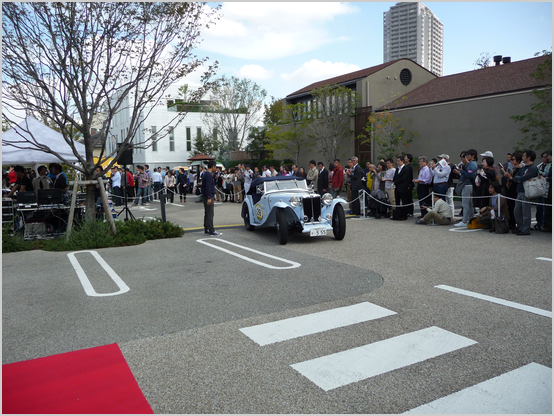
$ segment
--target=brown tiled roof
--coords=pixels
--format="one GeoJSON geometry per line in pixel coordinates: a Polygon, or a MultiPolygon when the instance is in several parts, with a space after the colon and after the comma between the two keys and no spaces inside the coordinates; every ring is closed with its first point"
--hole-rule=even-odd
{"type": "Polygon", "coordinates": [[[358,79],[366,77],[401,60],[410,60],[405,58],[395,60],[391,61],[372,67],[364,69],[343,75],[328,79],[316,82],[286,96],[289,97],[308,92],[326,85],[330,85],[339,84],[358,79]]]}
{"type": "Polygon", "coordinates": [[[464,99],[532,89],[546,85],[547,82],[533,78],[529,75],[537,70],[537,65],[546,57],[539,57],[502,65],[436,78],[404,95],[407,98],[398,104],[390,103],[385,107],[392,108],[403,108],[464,99]]]}

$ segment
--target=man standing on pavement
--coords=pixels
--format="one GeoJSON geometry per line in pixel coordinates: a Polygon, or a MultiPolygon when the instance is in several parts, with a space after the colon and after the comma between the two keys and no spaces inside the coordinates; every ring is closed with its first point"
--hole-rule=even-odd
{"type": "Polygon", "coordinates": [[[247,194],[250,188],[251,183],[254,175],[254,173],[251,168],[251,164],[247,164],[245,168],[244,177],[245,181],[244,184],[245,194],[247,194]]]}
{"type": "Polygon", "coordinates": [[[207,170],[203,173],[201,192],[205,212],[204,217],[204,224],[205,234],[216,236],[223,235],[220,233],[215,231],[213,223],[214,211],[214,200],[216,192],[215,185],[213,179],[213,173],[216,168],[216,162],[212,160],[208,162],[207,170]]]}
{"type": "Polygon", "coordinates": [[[121,186],[121,175],[117,166],[112,166],[112,171],[111,169],[112,175],[111,174],[112,184],[112,189],[114,196],[115,207],[116,206],[120,206],[122,203],[120,196],[122,195],[121,186]]]}
{"type": "Polygon", "coordinates": [[[363,187],[362,182],[362,178],[363,174],[362,170],[358,164],[358,159],[355,155],[351,158],[353,166],[350,172],[351,186],[352,197],[355,199],[352,202],[352,211],[351,209],[353,215],[361,215],[360,206],[360,201],[358,193],[363,187]]]}
{"type": "Polygon", "coordinates": [[[334,162],[334,166],[335,166],[332,180],[331,187],[332,193],[334,198],[339,197],[341,189],[343,185],[344,179],[344,174],[343,169],[340,164],[340,160],[335,158],[334,162]]]}
{"type": "Polygon", "coordinates": [[[397,156],[397,165],[398,167],[393,180],[395,187],[396,195],[395,193],[395,198],[398,205],[403,205],[400,208],[400,213],[399,220],[406,220],[409,213],[409,205],[413,202],[412,197],[413,175],[412,170],[410,165],[404,165],[405,158],[401,156],[397,156]]]}
{"type": "Polygon", "coordinates": [[[297,165],[293,164],[291,170],[291,176],[298,176],[298,170],[297,165]]]}
{"type": "Polygon", "coordinates": [[[329,175],[328,171],[324,168],[324,166],[322,162],[318,162],[318,173],[317,190],[318,194],[322,196],[327,192],[329,185],[329,175]]]}
{"type": "MultiPolygon", "coordinates": [[[[517,183],[517,199],[515,205],[514,214],[518,230],[511,231],[519,236],[530,235],[531,219],[531,205],[526,201],[529,201],[525,195],[525,190],[523,184],[526,181],[538,176],[538,169],[533,164],[537,154],[532,150],[526,150],[523,154],[523,166],[512,179],[512,183],[517,183]]],[[[505,175],[510,175],[509,173],[505,173],[505,175]]]]}
{"type": "Polygon", "coordinates": [[[147,189],[147,199],[150,199],[148,200],[153,201],[153,188],[152,177],[152,173],[149,169],[149,165],[145,163],[144,167],[145,169],[143,170],[147,173],[149,180],[149,181],[147,189]]]}
{"type": "Polygon", "coordinates": [[[421,218],[422,218],[427,214],[427,210],[423,206],[427,206],[431,203],[430,192],[430,186],[432,178],[429,168],[427,165],[428,161],[426,157],[422,155],[419,159],[420,170],[418,175],[418,179],[413,179],[413,183],[417,183],[417,192],[420,206],[421,218]]]}
{"type": "Polygon", "coordinates": [[[157,170],[156,168],[152,174],[153,190],[155,200],[156,199],[161,199],[160,194],[160,193],[162,186],[162,176],[160,170],[162,170],[158,168],[157,170]]]}
{"type": "Polygon", "coordinates": [[[309,187],[312,183],[317,190],[318,172],[315,160],[311,160],[309,163],[309,169],[306,176],[307,184],[309,187]]]}
{"type": "Polygon", "coordinates": [[[396,201],[395,194],[395,189],[393,181],[396,170],[395,171],[394,164],[392,158],[388,158],[385,163],[386,163],[387,170],[384,177],[383,181],[385,181],[385,191],[389,198],[389,202],[390,206],[388,208],[388,212],[390,218],[393,214],[392,212],[395,206],[396,201]]]}

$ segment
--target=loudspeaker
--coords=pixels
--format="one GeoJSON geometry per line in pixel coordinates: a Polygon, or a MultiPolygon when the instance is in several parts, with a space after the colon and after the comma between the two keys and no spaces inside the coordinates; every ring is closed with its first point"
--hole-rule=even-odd
{"type": "MultiPolygon", "coordinates": [[[[133,164],[133,154],[132,147],[128,148],[129,149],[124,150],[120,157],[119,157],[118,161],[120,165],[128,165],[133,164]]],[[[122,145],[122,143],[117,143],[117,151],[119,152],[120,148],[122,145]]]]}

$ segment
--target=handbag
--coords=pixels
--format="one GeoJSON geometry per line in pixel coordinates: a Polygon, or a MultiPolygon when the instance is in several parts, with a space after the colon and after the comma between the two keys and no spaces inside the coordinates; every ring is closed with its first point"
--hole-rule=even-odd
{"type": "Polygon", "coordinates": [[[524,189],[525,191],[525,195],[528,200],[533,199],[544,196],[547,190],[546,185],[546,179],[543,177],[534,177],[527,181],[523,182],[524,189]]]}
{"type": "Polygon", "coordinates": [[[456,195],[461,196],[464,188],[468,181],[469,180],[466,180],[462,181],[458,181],[458,183],[457,183],[454,191],[456,195]]]}
{"type": "Polygon", "coordinates": [[[468,222],[467,228],[470,229],[479,229],[483,228],[483,224],[479,223],[478,218],[473,218],[472,220],[468,222]]]}
{"type": "MultiPolygon", "coordinates": [[[[510,229],[508,221],[502,214],[501,216],[500,207],[500,197],[499,195],[497,204],[498,206],[498,212],[496,216],[494,217],[493,222],[493,227],[494,227],[496,231],[494,232],[497,234],[508,234],[510,229]]],[[[494,211],[492,211],[491,214],[494,215],[494,211]]]]}

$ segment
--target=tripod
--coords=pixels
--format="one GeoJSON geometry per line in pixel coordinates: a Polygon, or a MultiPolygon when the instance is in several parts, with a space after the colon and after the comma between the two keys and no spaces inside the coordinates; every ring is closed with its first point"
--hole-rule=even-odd
{"type": "Polygon", "coordinates": [[[125,202],[124,207],[117,215],[118,218],[124,211],[125,213],[125,217],[124,221],[128,221],[130,215],[131,219],[135,220],[135,218],[132,213],[128,207],[128,203],[127,198],[128,200],[127,189],[127,168],[125,164],[123,167],[124,175],[122,179],[123,186],[124,200],[125,202]]]}

